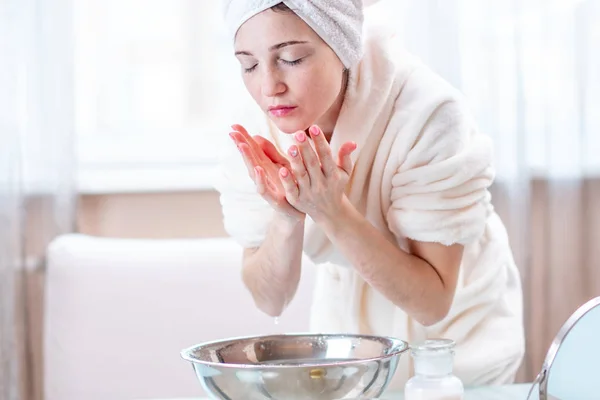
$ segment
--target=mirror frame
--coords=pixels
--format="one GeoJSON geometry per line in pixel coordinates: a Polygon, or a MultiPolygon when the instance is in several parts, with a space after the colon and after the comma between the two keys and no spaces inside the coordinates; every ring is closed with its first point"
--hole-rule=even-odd
{"type": "Polygon", "coordinates": [[[539,400],[549,400],[554,399],[548,395],[548,381],[549,373],[560,347],[572,329],[582,317],[583,317],[589,312],[600,305],[600,297],[597,297],[590,300],[576,310],[563,325],[555,337],[548,351],[539,376],[539,400]]]}

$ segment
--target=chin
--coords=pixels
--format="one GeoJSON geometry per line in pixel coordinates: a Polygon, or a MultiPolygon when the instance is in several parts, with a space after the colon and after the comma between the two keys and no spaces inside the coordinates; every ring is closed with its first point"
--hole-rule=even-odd
{"type": "Polygon", "coordinates": [[[311,124],[304,121],[298,119],[274,118],[270,118],[271,120],[282,133],[289,134],[293,134],[299,131],[304,131],[308,129],[311,124]]]}

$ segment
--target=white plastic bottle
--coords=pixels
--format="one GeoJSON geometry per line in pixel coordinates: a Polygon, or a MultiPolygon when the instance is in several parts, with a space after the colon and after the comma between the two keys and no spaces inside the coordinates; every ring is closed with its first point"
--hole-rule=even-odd
{"type": "Polygon", "coordinates": [[[462,382],[453,373],[454,349],[455,344],[452,340],[444,339],[437,339],[433,340],[428,340],[422,343],[410,346],[411,354],[413,358],[415,374],[405,385],[405,400],[462,400],[464,396],[464,388],[462,382]]]}

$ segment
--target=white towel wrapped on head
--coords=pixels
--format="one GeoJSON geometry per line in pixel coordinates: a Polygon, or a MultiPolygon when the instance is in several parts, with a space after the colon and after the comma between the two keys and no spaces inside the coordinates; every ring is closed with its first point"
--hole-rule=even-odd
{"type": "Polygon", "coordinates": [[[364,17],[362,0],[224,0],[224,16],[230,34],[233,40],[240,27],[248,20],[254,16],[282,2],[304,21],[327,43],[338,56],[347,69],[358,63],[362,55],[362,29],[364,17]]]}

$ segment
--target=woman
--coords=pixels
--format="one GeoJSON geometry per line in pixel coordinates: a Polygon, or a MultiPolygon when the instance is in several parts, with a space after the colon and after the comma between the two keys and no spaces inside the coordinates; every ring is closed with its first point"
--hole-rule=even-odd
{"type": "MultiPolygon", "coordinates": [[[[460,94],[413,57],[402,51],[393,34],[376,27],[363,27],[363,6],[360,0],[226,0],[225,15],[248,92],[261,110],[262,124],[240,123],[230,135],[237,149],[223,160],[222,177],[216,185],[221,194],[226,229],[244,248],[243,279],[259,308],[269,315],[279,316],[293,297],[300,278],[303,251],[319,268],[310,328],[319,332],[349,332],[394,336],[413,342],[437,336],[456,340],[455,373],[468,385],[512,383],[524,353],[521,285],[504,227],[492,207],[488,190],[493,180],[491,141],[479,133],[460,94]]],[[[409,357],[404,357],[392,386],[401,387],[412,373],[409,357]]]]}

